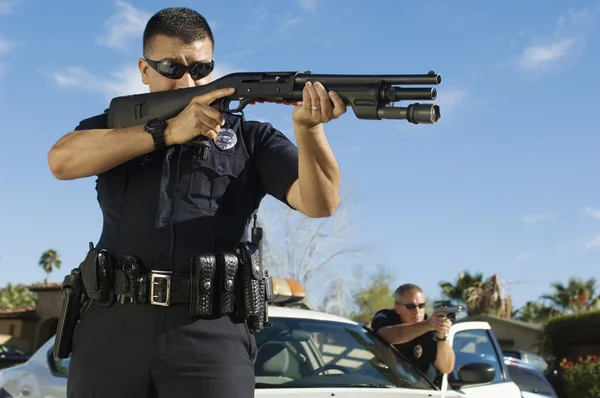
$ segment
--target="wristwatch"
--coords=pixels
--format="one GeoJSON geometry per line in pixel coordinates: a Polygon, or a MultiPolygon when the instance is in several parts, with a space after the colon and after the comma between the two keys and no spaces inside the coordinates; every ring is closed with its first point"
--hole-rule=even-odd
{"type": "Polygon", "coordinates": [[[446,341],[448,336],[446,335],[442,338],[438,337],[436,333],[435,338],[435,340],[439,342],[443,342],[446,341]]]}
{"type": "Polygon", "coordinates": [[[165,130],[167,126],[167,122],[163,120],[154,118],[148,121],[145,126],[145,131],[149,133],[152,136],[156,150],[162,149],[166,147],[166,142],[165,144],[164,136],[165,130]]]}

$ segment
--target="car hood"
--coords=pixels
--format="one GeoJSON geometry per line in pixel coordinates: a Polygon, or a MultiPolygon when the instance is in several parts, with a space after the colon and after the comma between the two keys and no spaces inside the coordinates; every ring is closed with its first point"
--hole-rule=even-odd
{"type": "Polygon", "coordinates": [[[337,388],[281,388],[255,389],[255,398],[264,397],[280,397],[311,398],[356,398],[379,397],[423,398],[424,397],[431,397],[434,391],[422,390],[412,390],[400,388],[379,388],[351,387],[337,388]]]}

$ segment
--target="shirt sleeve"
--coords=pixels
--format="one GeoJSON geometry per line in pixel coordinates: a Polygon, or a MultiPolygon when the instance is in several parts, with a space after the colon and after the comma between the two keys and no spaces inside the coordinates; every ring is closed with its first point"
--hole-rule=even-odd
{"type": "Polygon", "coordinates": [[[80,121],[78,125],[75,129],[75,131],[85,130],[100,129],[108,129],[108,115],[106,112],[99,115],[94,116],[80,121]]]}
{"type": "Polygon", "coordinates": [[[291,185],[297,180],[299,175],[298,168],[298,148],[281,132],[268,123],[260,123],[258,127],[256,140],[257,170],[259,176],[259,180],[265,192],[274,197],[283,203],[291,207],[287,200],[287,192],[291,185]]]}
{"type": "Polygon", "coordinates": [[[376,313],[371,322],[371,329],[377,334],[378,330],[391,324],[390,319],[384,311],[379,311],[381,312],[376,313]]]}

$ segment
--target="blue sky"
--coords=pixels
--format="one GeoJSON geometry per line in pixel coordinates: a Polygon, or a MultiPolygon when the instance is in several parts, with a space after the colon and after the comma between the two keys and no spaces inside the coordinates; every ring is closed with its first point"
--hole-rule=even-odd
{"type": "MultiPolygon", "coordinates": [[[[63,258],[63,269],[50,276],[55,282],[83,259],[89,240],[96,242],[101,230],[101,215],[95,197],[94,178],[65,182],[52,178],[45,158],[50,147],[82,119],[103,111],[113,96],[145,92],[135,66],[141,50],[141,34],[148,16],[165,6],[190,6],[205,15],[215,30],[217,75],[235,71],[312,71],[317,73],[412,74],[436,70],[445,80],[437,90],[443,118],[438,126],[414,126],[401,121],[366,121],[356,119],[351,111],[325,128],[341,167],[344,185],[360,197],[349,220],[356,228],[354,240],[369,243],[374,249],[364,261],[366,271],[383,262],[394,272],[393,285],[409,281],[422,285],[430,296],[438,295],[437,281],[454,279],[461,269],[500,274],[509,284],[516,306],[547,291],[551,282],[567,280],[571,276],[600,277],[600,188],[597,182],[600,140],[597,122],[600,54],[598,28],[599,1],[515,1],[333,2],[323,0],[232,2],[230,6],[215,6],[216,2],[172,1],[89,2],[65,1],[0,0],[0,111],[3,151],[0,162],[0,284],[41,282],[45,275],[36,263],[44,250],[55,247],[63,258]]],[[[247,117],[269,120],[292,138],[290,106],[261,105],[248,109],[247,117]]]]}

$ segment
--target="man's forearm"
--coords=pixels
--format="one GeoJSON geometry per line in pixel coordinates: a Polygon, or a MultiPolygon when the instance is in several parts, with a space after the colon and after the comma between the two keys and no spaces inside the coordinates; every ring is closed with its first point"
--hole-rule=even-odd
{"type": "Polygon", "coordinates": [[[328,142],[322,124],[310,130],[300,126],[294,125],[294,130],[298,147],[299,161],[299,172],[298,187],[304,214],[314,217],[323,217],[330,216],[336,210],[339,203],[340,171],[338,164],[328,142]]]}
{"type": "Polygon", "coordinates": [[[87,177],[100,174],[136,157],[146,154],[154,150],[154,144],[151,135],[145,132],[143,125],[117,130],[109,129],[74,131],[61,138],[51,149],[48,154],[48,161],[51,172],[58,180],[69,180],[87,177]]]}
{"type": "Polygon", "coordinates": [[[455,361],[455,354],[450,344],[446,341],[441,341],[437,343],[437,355],[435,363],[436,368],[443,374],[447,374],[451,373],[454,367],[455,361]]]}
{"type": "Polygon", "coordinates": [[[432,330],[431,325],[426,321],[409,324],[402,324],[383,327],[378,332],[382,338],[383,338],[390,344],[402,344],[411,341],[420,336],[432,330]]]}

